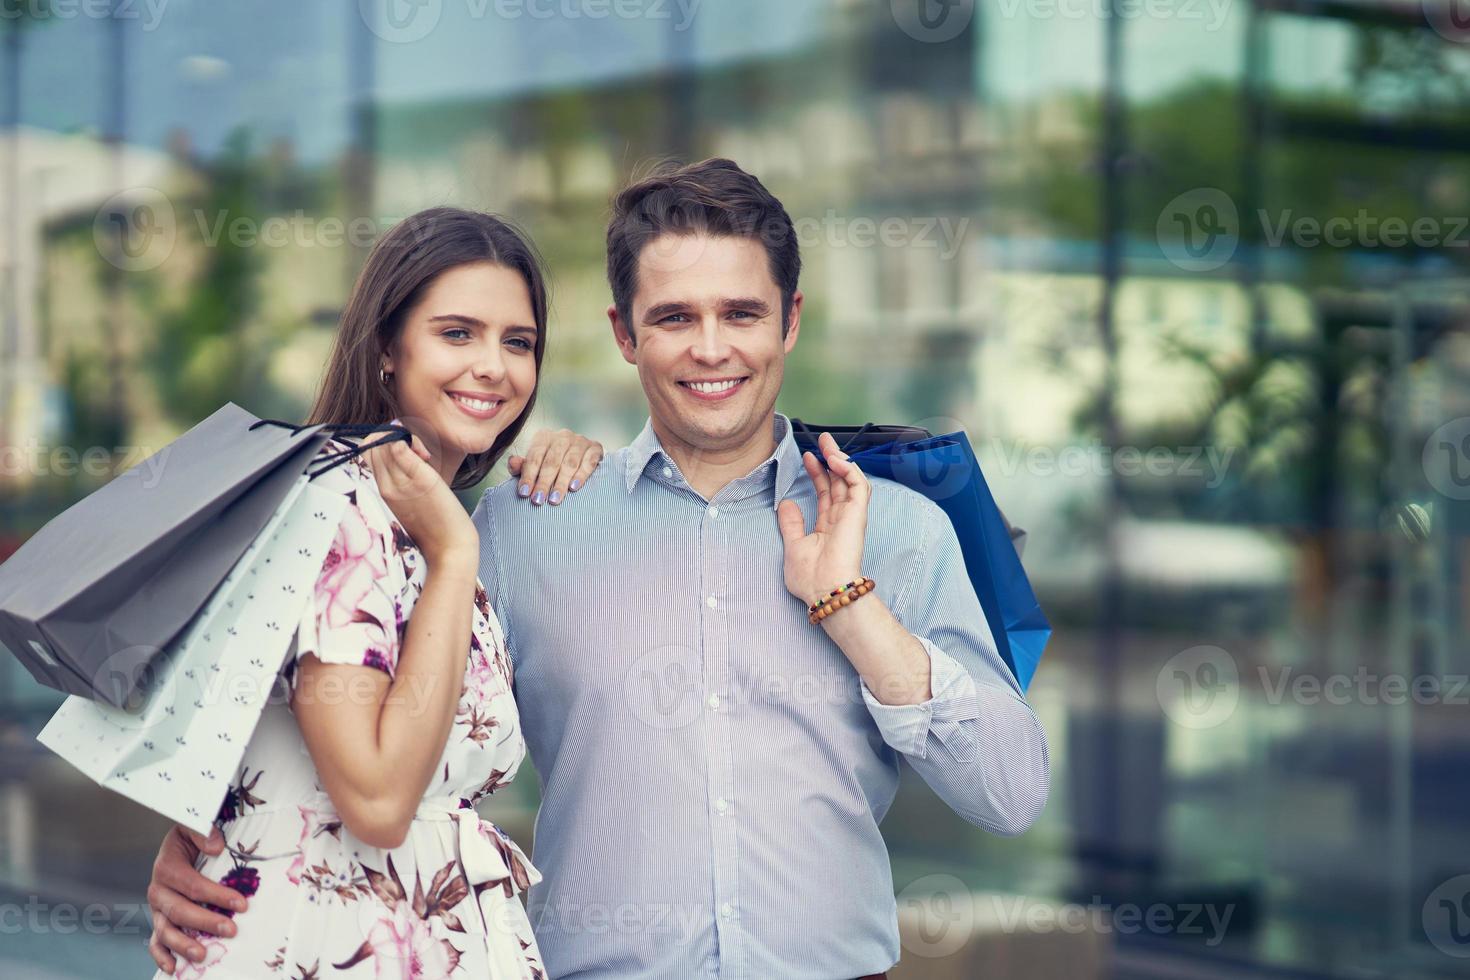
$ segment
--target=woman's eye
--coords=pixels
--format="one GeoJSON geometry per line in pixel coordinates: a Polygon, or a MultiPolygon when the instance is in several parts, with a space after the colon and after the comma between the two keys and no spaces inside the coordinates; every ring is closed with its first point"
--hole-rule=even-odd
{"type": "Polygon", "coordinates": [[[523,351],[533,351],[535,346],[523,338],[516,337],[518,338],[510,338],[508,343],[519,345],[519,349],[523,351]]]}
{"type": "Polygon", "coordinates": [[[470,339],[470,332],[464,328],[450,328],[441,335],[447,338],[458,340],[464,339],[465,340],[470,339]]]}

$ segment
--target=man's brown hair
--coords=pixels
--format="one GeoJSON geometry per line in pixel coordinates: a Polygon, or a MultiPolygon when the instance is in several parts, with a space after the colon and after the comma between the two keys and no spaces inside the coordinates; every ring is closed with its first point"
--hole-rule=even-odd
{"type": "Polygon", "coordinates": [[[758,180],[729,159],[713,158],[690,165],[665,162],[617,194],[612,203],[612,215],[607,228],[607,274],[617,312],[632,340],[631,303],[637,287],[638,260],[646,244],[664,234],[744,237],[759,241],[766,250],[772,277],[781,292],[783,338],[789,328],[791,308],[799,277],[801,261],[793,224],[783,205],[758,180]]]}

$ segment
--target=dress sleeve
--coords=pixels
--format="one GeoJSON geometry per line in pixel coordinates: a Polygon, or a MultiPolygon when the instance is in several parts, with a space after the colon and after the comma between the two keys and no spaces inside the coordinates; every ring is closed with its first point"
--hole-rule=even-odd
{"type": "Polygon", "coordinates": [[[395,546],[395,533],[390,523],[378,517],[376,508],[359,506],[358,495],[370,491],[361,487],[348,493],[348,503],[299,625],[290,682],[294,686],[301,658],[311,653],[324,663],[374,667],[393,677],[400,650],[401,602],[392,572],[395,546]]]}

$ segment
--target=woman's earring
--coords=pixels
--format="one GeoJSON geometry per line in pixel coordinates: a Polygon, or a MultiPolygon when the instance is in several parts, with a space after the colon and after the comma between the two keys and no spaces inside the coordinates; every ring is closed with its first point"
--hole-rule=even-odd
{"type": "Polygon", "coordinates": [[[392,376],[391,374],[387,373],[385,368],[380,367],[380,382],[386,387],[389,383],[392,376]]]}

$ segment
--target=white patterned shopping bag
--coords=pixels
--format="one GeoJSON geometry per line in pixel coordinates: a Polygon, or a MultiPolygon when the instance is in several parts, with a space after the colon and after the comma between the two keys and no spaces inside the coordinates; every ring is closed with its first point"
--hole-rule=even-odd
{"type": "Polygon", "coordinates": [[[68,698],[37,738],[93,780],[193,830],[207,834],[274,687],[347,503],[345,495],[321,488],[302,477],[182,635],[151,661],[142,708],[131,712],[75,695],[68,698]]]}

